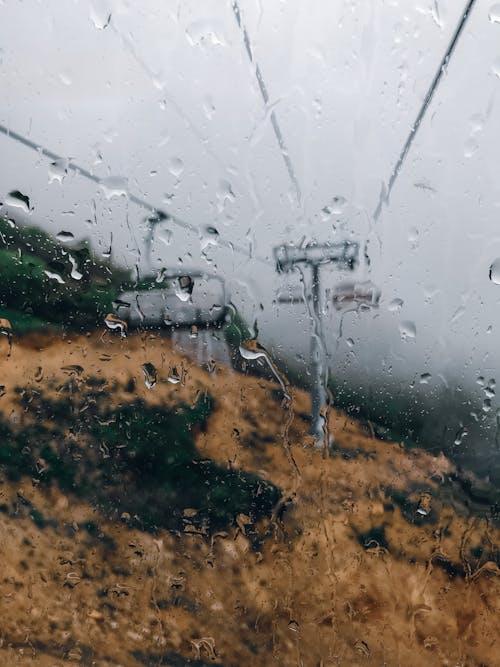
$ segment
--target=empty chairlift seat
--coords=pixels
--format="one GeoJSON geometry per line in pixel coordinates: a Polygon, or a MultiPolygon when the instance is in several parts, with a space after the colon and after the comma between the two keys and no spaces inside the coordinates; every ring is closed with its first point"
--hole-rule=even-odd
{"type": "Polygon", "coordinates": [[[165,276],[165,287],[142,290],[132,290],[121,293],[116,303],[116,313],[132,327],[137,326],[149,327],[206,325],[215,327],[224,320],[228,301],[224,280],[218,276],[197,271],[170,273],[165,276]]]}

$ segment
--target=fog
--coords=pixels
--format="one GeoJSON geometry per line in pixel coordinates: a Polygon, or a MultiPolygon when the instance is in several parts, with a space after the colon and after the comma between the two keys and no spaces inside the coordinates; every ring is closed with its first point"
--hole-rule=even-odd
{"type": "MultiPolygon", "coordinates": [[[[326,304],[325,335],[334,379],[374,386],[383,381],[423,392],[457,383],[482,402],[476,377],[497,378],[500,365],[495,343],[499,324],[500,287],[489,279],[489,266],[500,255],[498,158],[500,143],[498,91],[500,84],[500,5],[478,0],[379,221],[372,215],[463,9],[462,3],[441,0],[321,2],[241,0],[239,7],[270,97],[265,106],[230,3],[212,0],[77,2],[4,0],[0,28],[1,87],[0,122],[114,184],[111,192],[63,168],[1,135],[0,200],[14,188],[30,196],[30,219],[54,234],[64,230],[89,239],[98,255],[111,247],[113,260],[146,274],[150,269],[144,242],[147,213],[123,196],[125,188],[199,229],[195,234],[168,222],[155,228],[151,267],[200,267],[224,275],[238,308],[249,322],[257,321],[260,341],[296,369],[303,368],[309,349],[310,320],[304,305],[276,304],[277,289],[301,284],[297,275],[279,277],[274,268],[273,246],[287,242],[335,242],[348,238],[367,245],[370,263],[362,262],[354,278],[373,281],[383,292],[378,310],[346,313],[339,331],[340,314],[326,304]],[[301,190],[298,201],[270,122],[273,111],[277,119],[301,190]],[[206,227],[216,227],[220,240],[248,249],[248,256],[216,243],[206,227]]],[[[322,288],[329,289],[345,276],[326,266],[322,272],[322,288]]],[[[20,213],[4,205],[3,212],[20,213]]]]}

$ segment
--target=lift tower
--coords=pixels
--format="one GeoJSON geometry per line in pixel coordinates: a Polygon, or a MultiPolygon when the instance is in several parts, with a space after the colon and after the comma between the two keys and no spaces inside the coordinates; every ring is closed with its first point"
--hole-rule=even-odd
{"type": "Polygon", "coordinates": [[[322,339],[322,313],[320,279],[320,267],[327,264],[335,264],[337,268],[347,270],[354,270],[358,263],[359,253],[359,244],[350,240],[333,244],[310,244],[306,246],[282,245],[275,248],[274,253],[276,264],[276,270],[280,273],[293,271],[297,265],[302,264],[311,268],[312,279],[311,288],[313,329],[311,333],[310,359],[311,379],[311,424],[310,431],[318,443],[323,439],[321,411],[326,399],[326,388],[322,380],[322,367],[326,362],[322,339]]]}

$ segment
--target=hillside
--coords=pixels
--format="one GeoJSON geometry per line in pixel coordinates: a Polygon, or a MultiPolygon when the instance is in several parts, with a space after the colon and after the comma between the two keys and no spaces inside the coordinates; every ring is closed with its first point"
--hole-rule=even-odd
{"type": "Polygon", "coordinates": [[[400,444],[378,441],[359,423],[332,409],[328,421],[336,443],[329,454],[312,447],[307,435],[309,396],[295,388],[289,409],[277,384],[220,367],[211,372],[195,366],[172,349],[170,340],[155,334],[121,336],[102,328],[92,335],[32,336],[14,340],[10,354],[6,337],[1,337],[0,456],[1,467],[0,506],[2,575],[0,664],[60,667],[77,664],[102,667],[180,666],[357,665],[499,665],[500,533],[491,509],[473,507],[449,461],[400,444]]]}

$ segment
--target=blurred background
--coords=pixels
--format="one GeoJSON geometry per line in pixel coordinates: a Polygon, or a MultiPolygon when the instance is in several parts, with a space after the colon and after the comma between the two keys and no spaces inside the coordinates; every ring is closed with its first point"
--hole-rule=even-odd
{"type": "MultiPolygon", "coordinates": [[[[0,214],[17,225],[37,226],[73,253],[67,275],[52,269],[43,279],[54,285],[60,277],[78,293],[85,247],[106,281],[105,263],[112,263],[115,283],[130,286],[173,272],[205,271],[222,277],[237,312],[293,381],[309,387],[311,316],[300,294],[311,287],[309,272],[277,273],[272,249],[281,244],[330,244],[349,240],[360,244],[360,262],[353,274],[325,264],[321,271],[323,333],[334,403],[371,422],[379,435],[450,454],[460,465],[500,484],[500,414],[494,388],[500,365],[496,342],[500,323],[499,165],[500,119],[497,108],[500,83],[500,4],[489,1],[475,3],[388,199],[374,215],[427,92],[463,13],[462,3],[440,0],[374,2],[370,0],[302,3],[297,0],[240,0],[239,5],[219,0],[64,2],[3,0],[0,28],[0,121],[5,131],[0,137],[0,214]],[[346,281],[371,282],[382,292],[377,308],[336,309],[331,298],[336,285],[346,281]],[[37,153],[21,143],[8,129],[41,147],[37,153]],[[79,164],[94,181],[71,167],[79,164]],[[166,211],[166,219],[154,218],[157,210],[166,211]]],[[[3,292],[12,292],[14,283],[8,282],[7,259],[3,257],[3,292]]],[[[60,317],[72,321],[70,304],[60,317]]],[[[92,292],[86,298],[97,303],[99,296],[92,292]]]]}

